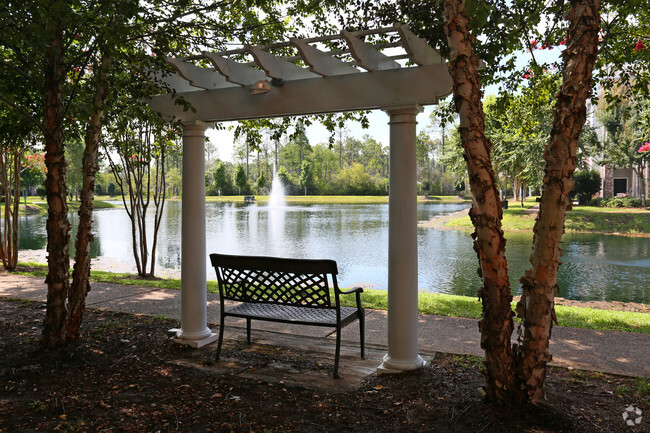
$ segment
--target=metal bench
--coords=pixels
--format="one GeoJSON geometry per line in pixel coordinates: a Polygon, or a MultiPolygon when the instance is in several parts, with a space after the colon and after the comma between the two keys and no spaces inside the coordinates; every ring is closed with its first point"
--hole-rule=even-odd
{"type": "Polygon", "coordinates": [[[220,359],[224,330],[224,321],[227,316],[245,318],[247,326],[247,342],[251,343],[251,319],[302,325],[307,325],[336,328],[336,348],[333,375],[337,379],[340,354],[341,329],[355,320],[359,320],[361,358],[365,358],[364,347],[364,311],[361,305],[360,294],[364,290],[358,287],[345,291],[339,289],[336,276],[338,273],[336,261],[329,260],[294,259],[271,257],[210,254],[210,258],[217,275],[220,297],[220,320],[219,335],[216,359],[220,359]],[[356,307],[340,307],[340,294],[356,294],[356,307]],[[226,309],[225,300],[241,302],[236,306],[226,309]],[[328,276],[331,277],[334,296],[331,295],[328,276]]]}

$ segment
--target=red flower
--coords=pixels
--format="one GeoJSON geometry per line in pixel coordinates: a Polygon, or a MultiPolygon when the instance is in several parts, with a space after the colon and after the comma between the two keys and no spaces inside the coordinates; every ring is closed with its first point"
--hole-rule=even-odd
{"type": "Polygon", "coordinates": [[[650,151],[650,142],[646,142],[638,149],[638,153],[641,153],[650,151]]]}
{"type": "Polygon", "coordinates": [[[537,45],[537,41],[535,40],[531,40],[530,43],[531,47],[535,48],[537,45]]]}
{"type": "Polygon", "coordinates": [[[638,40],[636,44],[634,50],[634,52],[637,52],[646,48],[642,40],[638,40]]]}

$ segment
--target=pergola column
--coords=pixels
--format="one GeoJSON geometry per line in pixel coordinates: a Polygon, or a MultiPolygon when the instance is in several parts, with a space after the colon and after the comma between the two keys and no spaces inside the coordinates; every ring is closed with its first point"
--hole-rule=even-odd
{"type": "Polygon", "coordinates": [[[392,107],[383,109],[390,117],[389,230],[388,259],[388,352],[378,370],[380,373],[397,372],[418,369],[426,364],[418,353],[418,267],[417,234],[416,117],[422,110],[422,106],[414,105],[392,107]]]}
{"type": "Polygon", "coordinates": [[[208,124],[200,121],[183,123],[182,208],[181,272],[181,330],[176,330],[176,337],[175,341],[195,347],[200,347],[216,341],[217,337],[207,326],[206,245],[205,180],[205,160],[204,156],[205,134],[208,124]]]}

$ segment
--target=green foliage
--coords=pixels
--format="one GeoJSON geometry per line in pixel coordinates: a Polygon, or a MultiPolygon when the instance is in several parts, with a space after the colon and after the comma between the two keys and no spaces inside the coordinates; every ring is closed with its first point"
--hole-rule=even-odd
{"type": "Polygon", "coordinates": [[[256,182],[257,188],[259,193],[264,193],[266,187],[267,181],[264,171],[262,171],[256,182]]]}
{"type": "Polygon", "coordinates": [[[45,188],[46,187],[40,186],[36,188],[36,194],[42,199],[40,200],[44,200],[47,193],[47,192],[45,188]]]}
{"type": "Polygon", "coordinates": [[[280,167],[277,171],[276,175],[281,182],[285,188],[289,187],[293,185],[293,183],[287,170],[285,167],[280,167]]]}
{"type": "Polygon", "coordinates": [[[596,110],[596,117],[606,130],[606,135],[603,141],[600,163],[604,165],[606,164],[613,168],[622,168],[631,167],[639,177],[642,203],[646,202],[647,180],[645,174],[645,167],[650,161],[650,152],[639,152],[639,150],[650,137],[650,94],[637,93],[624,98],[619,98],[609,104],[603,99],[596,110]]]}
{"type": "Polygon", "coordinates": [[[641,199],[637,199],[629,197],[614,197],[610,198],[605,198],[607,199],[599,198],[595,199],[590,202],[590,206],[613,208],[638,208],[642,207],[642,203],[641,199]]]}
{"type": "Polygon", "coordinates": [[[314,184],[313,171],[312,166],[310,162],[305,160],[303,161],[300,175],[299,180],[299,184],[304,190],[304,196],[313,188],[314,184]]]}
{"type": "Polygon", "coordinates": [[[239,191],[239,195],[246,194],[248,193],[248,179],[245,172],[243,165],[237,165],[235,172],[235,183],[239,191]]]}
{"type": "Polygon", "coordinates": [[[95,186],[95,194],[98,195],[102,195],[104,194],[104,190],[101,184],[100,183],[96,183],[95,186]]]}
{"type": "Polygon", "coordinates": [[[113,197],[116,193],[116,188],[115,183],[111,182],[109,182],[106,191],[109,196],[113,197]]]}
{"type": "Polygon", "coordinates": [[[574,173],[574,179],[575,185],[573,195],[577,195],[579,205],[585,205],[589,203],[594,195],[600,191],[601,183],[601,177],[599,172],[593,169],[591,170],[582,171],[574,173]]]}
{"type": "Polygon", "coordinates": [[[213,185],[215,192],[219,195],[231,195],[233,191],[231,179],[227,172],[226,166],[223,162],[219,161],[216,166],[212,173],[213,185]]]}

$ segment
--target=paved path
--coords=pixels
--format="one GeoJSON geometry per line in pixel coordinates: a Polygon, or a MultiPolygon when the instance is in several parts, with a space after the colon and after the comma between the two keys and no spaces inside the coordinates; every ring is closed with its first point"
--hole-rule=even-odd
{"type": "MultiPolygon", "coordinates": [[[[598,331],[565,327],[554,327],[551,341],[552,365],[630,376],[650,376],[650,335],[620,332],[598,331]]],[[[123,312],[163,316],[180,319],[180,291],[94,282],[86,303],[88,307],[123,312]]],[[[422,353],[432,354],[436,352],[482,356],[477,320],[430,315],[419,315],[419,349],[422,353]]],[[[43,278],[29,277],[3,273],[0,277],[0,296],[5,297],[45,301],[47,293],[43,278]]],[[[387,312],[368,309],[366,317],[366,340],[369,345],[386,348],[387,312]]],[[[254,321],[252,327],[271,331],[326,339],[332,332],[316,327],[298,327],[268,322],[254,321]]],[[[208,294],[208,323],[214,324],[219,322],[218,300],[214,294],[208,294]]],[[[358,328],[355,323],[343,329],[342,337],[344,341],[357,342],[359,337],[358,328]]],[[[228,326],[245,327],[245,320],[238,321],[228,320],[228,326]]]]}

